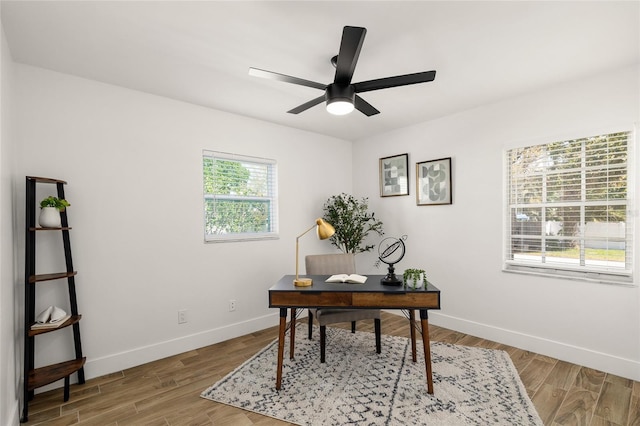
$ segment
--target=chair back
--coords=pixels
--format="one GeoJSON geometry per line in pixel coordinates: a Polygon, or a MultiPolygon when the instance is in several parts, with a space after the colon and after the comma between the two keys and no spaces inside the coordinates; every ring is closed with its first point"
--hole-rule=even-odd
{"type": "Polygon", "coordinates": [[[356,266],[355,263],[355,254],[351,253],[342,253],[338,254],[307,255],[305,259],[306,275],[323,275],[346,274],[350,274],[355,273],[356,266]]]}

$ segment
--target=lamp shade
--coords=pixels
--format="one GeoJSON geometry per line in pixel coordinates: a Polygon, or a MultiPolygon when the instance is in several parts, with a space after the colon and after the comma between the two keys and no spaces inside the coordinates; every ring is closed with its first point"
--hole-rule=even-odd
{"type": "Polygon", "coordinates": [[[324,240],[329,238],[335,234],[335,230],[333,226],[329,223],[320,218],[316,219],[317,231],[317,235],[320,240],[324,240]]]}

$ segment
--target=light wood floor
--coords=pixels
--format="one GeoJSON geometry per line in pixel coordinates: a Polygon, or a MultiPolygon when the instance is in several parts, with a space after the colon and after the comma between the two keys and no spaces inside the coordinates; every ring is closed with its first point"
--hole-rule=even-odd
{"type": "MultiPolygon", "coordinates": [[[[36,395],[30,406],[29,425],[187,425],[288,425],[286,423],[200,398],[200,393],[253,355],[277,336],[277,326],[265,330],[102,377],[89,380],[83,385],[72,385],[70,401],[62,403],[62,389],[36,395]]],[[[634,381],[442,328],[430,326],[431,340],[505,350],[509,353],[534,404],[545,425],[640,425],[640,383],[634,381]]],[[[408,337],[408,324],[405,318],[383,312],[382,330],[384,334],[408,337]]],[[[359,331],[373,331],[372,321],[359,323],[359,331]]]]}

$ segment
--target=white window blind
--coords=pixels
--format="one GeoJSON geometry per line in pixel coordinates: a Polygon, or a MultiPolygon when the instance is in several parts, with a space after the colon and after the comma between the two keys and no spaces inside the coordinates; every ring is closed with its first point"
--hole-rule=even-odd
{"type": "Polygon", "coordinates": [[[204,208],[205,241],[218,242],[278,238],[277,164],[274,160],[203,150],[204,208]]]}
{"type": "Polygon", "coordinates": [[[596,136],[513,149],[506,152],[506,225],[505,270],[510,271],[555,275],[607,282],[632,282],[632,269],[634,229],[630,203],[633,192],[633,168],[629,166],[632,137],[632,132],[619,132],[596,136]]]}

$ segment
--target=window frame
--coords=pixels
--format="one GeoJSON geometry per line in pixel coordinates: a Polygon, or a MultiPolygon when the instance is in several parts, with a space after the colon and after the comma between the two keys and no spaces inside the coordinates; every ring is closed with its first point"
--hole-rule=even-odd
{"type": "Polygon", "coordinates": [[[203,211],[203,231],[205,243],[237,242],[279,239],[278,181],[277,161],[273,159],[243,155],[203,149],[201,160],[202,171],[203,211]],[[264,196],[255,196],[224,194],[206,193],[205,163],[206,159],[244,163],[254,164],[267,167],[266,184],[268,194],[264,196]],[[207,203],[212,199],[246,201],[257,201],[269,203],[269,218],[267,222],[270,230],[263,232],[236,232],[224,234],[207,233],[207,203]]]}
{"type": "MultiPolygon", "coordinates": [[[[604,131],[584,132],[579,136],[540,140],[506,148],[503,155],[504,186],[503,219],[504,226],[503,243],[503,271],[517,273],[589,281],[593,282],[637,286],[634,282],[634,271],[637,266],[637,255],[634,251],[637,245],[637,233],[634,224],[635,215],[634,211],[636,188],[636,130],[635,126],[622,126],[613,129],[609,128],[604,131]],[[512,204],[511,194],[512,182],[510,159],[513,151],[540,146],[546,147],[559,142],[569,142],[610,135],[619,133],[627,133],[626,160],[626,197],[623,203],[626,207],[624,245],[625,243],[625,267],[618,270],[581,264],[577,265],[564,265],[559,262],[545,263],[542,244],[546,241],[541,231],[541,261],[530,261],[514,259],[512,247],[514,235],[513,226],[516,219],[512,217],[515,206],[528,204],[516,202],[512,204]]],[[[591,205],[588,197],[583,191],[580,201],[571,203],[564,201],[556,204],[543,198],[544,201],[536,204],[541,210],[556,208],[565,204],[580,205],[580,224],[584,226],[584,210],[591,205]]],[[[583,162],[579,170],[582,180],[592,169],[584,165],[585,157],[581,157],[583,162]]],[[[576,237],[566,237],[580,240],[580,248],[584,253],[586,237],[583,233],[576,237]]],[[[605,206],[620,204],[620,201],[611,201],[607,199],[605,206]]],[[[608,163],[597,170],[609,170],[612,166],[608,163]]],[[[545,184],[543,180],[539,190],[545,191],[545,184]]],[[[546,172],[552,168],[545,168],[546,172]]]]}

